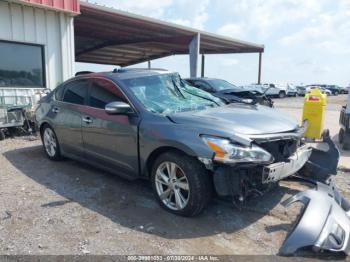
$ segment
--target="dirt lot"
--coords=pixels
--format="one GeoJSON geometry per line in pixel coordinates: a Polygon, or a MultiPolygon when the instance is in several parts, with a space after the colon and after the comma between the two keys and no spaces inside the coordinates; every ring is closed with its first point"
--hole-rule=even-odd
{"type": "MultiPolygon", "coordinates": [[[[282,182],[279,187],[270,192],[263,197],[252,201],[240,212],[227,203],[215,199],[201,216],[193,218],[183,218],[172,215],[161,209],[154,200],[149,184],[145,181],[129,182],[107,173],[73,161],[51,162],[45,156],[39,140],[31,141],[25,138],[9,139],[0,142],[0,254],[155,254],[276,254],[300,209],[295,206],[287,211],[279,204],[282,200],[307,187],[298,183],[290,182],[282,182]]],[[[301,98],[288,98],[276,101],[276,107],[294,116],[300,116],[301,98]]],[[[346,100],[340,96],[328,106],[327,119],[331,128],[332,135],[336,134],[333,130],[339,115],[339,104],[346,100]]],[[[349,183],[350,179],[349,174],[340,171],[335,181],[347,198],[350,199],[349,183]]]]}

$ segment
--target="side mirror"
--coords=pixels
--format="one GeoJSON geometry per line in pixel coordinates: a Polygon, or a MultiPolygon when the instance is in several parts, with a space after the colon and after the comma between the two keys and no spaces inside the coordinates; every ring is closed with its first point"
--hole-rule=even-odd
{"type": "Polygon", "coordinates": [[[113,115],[120,114],[128,114],[133,113],[133,111],[130,105],[124,102],[112,102],[110,103],[109,103],[105,106],[105,110],[107,114],[113,115]]]}

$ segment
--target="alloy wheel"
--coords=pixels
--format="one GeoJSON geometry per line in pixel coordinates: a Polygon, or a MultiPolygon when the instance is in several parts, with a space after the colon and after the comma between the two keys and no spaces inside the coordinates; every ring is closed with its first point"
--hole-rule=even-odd
{"type": "Polygon", "coordinates": [[[53,131],[49,128],[46,128],[44,131],[43,137],[43,141],[45,149],[47,153],[50,157],[54,157],[56,153],[57,148],[57,144],[55,135],[53,131]]]}
{"type": "Polygon", "coordinates": [[[173,210],[182,210],[187,206],[190,196],[189,182],[183,170],[176,164],[172,162],[162,162],[158,167],[156,171],[155,180],[156,190],[159,197],[165,206],[173,210]]]}

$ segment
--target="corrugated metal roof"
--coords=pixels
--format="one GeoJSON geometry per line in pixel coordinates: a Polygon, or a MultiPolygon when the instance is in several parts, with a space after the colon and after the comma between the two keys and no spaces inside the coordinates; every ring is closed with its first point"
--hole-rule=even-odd
{"type": "Polygon", "coordinates": [[[200,53],[209,54],[242,53],[255,53],[264,51],[264,46],[206,32],[134,14],[85,2],[80,3],[81,15],[75,18],[75,31],[76,61],[81,62],[85,62],[126,66],[154,59],[177,54],[188,54],[188,46],[194,35],[200,34],[200,53]]]}

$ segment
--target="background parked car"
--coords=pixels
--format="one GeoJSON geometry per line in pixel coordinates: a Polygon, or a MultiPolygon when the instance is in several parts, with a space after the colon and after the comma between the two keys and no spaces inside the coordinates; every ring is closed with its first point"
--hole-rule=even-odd
{"type": "Polygon", "coordinates": [[[304,86],[296,86],[297,91],[297,95],[300,96],[305,96],[305,95],[307,92],[306,87],[304,86]]]}
{"type": "Polygon", "coordinates": [[[335,96],[340,94],[340,90],[339,86],[333,85],[323,85],[320,87],[327,89],[331,91],[332,95],[336,95],[335,96]]]}
{"type": "Polygon", "coordinates": [[[287,92],[286,88],[281,88],[277,85],[272,83],[266,83],[261,85],[262,90],[264,91],[266,95],[272,97],[276,97],[283,98],[287,96],[287,92]]]}
{"type": "Polygon", "coordinates": [[[330,90],[326,89],[323,87],[322,87],[315,85],[309,85],[307,86],[307,90],[308,94],[312,89],[319,88],[322,93],[328,95],[326,96],[331,96],[332,94],[332,92],[330,90]]]}
{"type": "Polygon", "coordinates": [[[287,96],[292,96],[294,97],[298,95],[296,87],[292,84],[289,83],[285,86],[282,85],[278,86],[278,87],[283,90],[287,90],[286,91],[287,96]]]}
{"type": "Polygon", "coordinates": [[[212,78],[190,78],[185,80],[186,82],[193,86],[210,93],[216,97],[217,97],[228,103],[236,102],[253,103],[251,104],[258,103],[266,106],[273,107],[273,101],[265,95],[264,95],[262,91],[257,88],[251,87],[247,87],[237,86],[232,84],[225,80],[212,78]]]}
{"type": "Polygon", "coordinates": [[[350,87],[340,87],[340,94],[348,94],[349,90],[350,87]]]}

